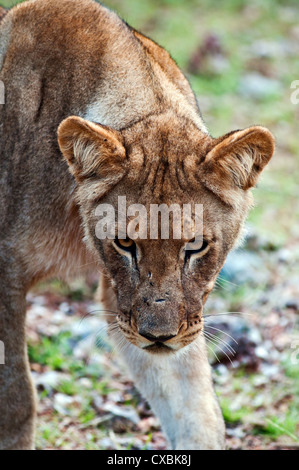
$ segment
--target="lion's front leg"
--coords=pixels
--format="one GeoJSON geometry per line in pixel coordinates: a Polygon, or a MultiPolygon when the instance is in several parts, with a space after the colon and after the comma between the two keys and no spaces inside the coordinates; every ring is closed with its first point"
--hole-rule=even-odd
{"type": "Polygon", "coordinates": [[[121,356],[126,360],[136,384],[160,420],[163,428],[171,444],[172,448],[189,450],[194,449],[225,449],[225,428],[219,405],[213,389],[210,366],[208,362],[204,339],[201,335],[189,348],[171,356],[150,355],[130,345],[121,351],[121,356]]]}
{"type": "Polygon", "coordinates": [[[3,346],[2,351],[2,356],[0,362],[0,450],[7,449],[16,450],[32,449],[34,445],[35,398],[35,390],[33,385],[31,379],[27,355],[27,349],[25,345],[25,312],[26,308],[25,295],[21,293],[21,289],[16,286],[17,282],[15,278],[10,284],[5,284],[3,274],[0,289],[0,341],[3,346]]]}

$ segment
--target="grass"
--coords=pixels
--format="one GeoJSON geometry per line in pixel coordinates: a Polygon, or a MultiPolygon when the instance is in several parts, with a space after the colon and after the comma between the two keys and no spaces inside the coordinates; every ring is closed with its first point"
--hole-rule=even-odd
{"type": "Polygon", "coordinates": [[[291,413],[287,413],[282,420],[275,416],[270,418],[265,418],[265,424],[261,425],[256,425],[253,429],[253,434],[258,435],[264,435],[268,437],[272,440],[275,440],[284,435],[286,435],[291,438],[294,442],[299,443],[299,438],[295,435],[297,427],[297,414],[291,413]]]}
{"type": "Polygon", "coordinates": [[[69,370],[69,366],[72,369],[81,367],[81,364],[77,363],[70,362],[70,359],[72,352],[70,345],[69,346],[70,334],[68,333],[60,333],[57,337],[53,338],[43,337],[40,343],[36,344],[28,344],[28,351],[30,362],[38,363],[44,366],[47,366],[53,370],[64,371],[69,370]]]}
{"type": "Polygon", "coordinates": [[[233,405],[230,399],[226,398],[222,399],[220,399],[220,402],[223,415],[225,421],[228,426],[237,424],[241,421],[248,415],[252,413],[252,409],[248,406],[242,406],[237,409],[234,409],[233,405]]]}

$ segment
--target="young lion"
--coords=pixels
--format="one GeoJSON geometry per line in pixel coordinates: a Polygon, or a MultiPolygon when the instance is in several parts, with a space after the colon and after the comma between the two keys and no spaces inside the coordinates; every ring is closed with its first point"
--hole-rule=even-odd
{"type": "Polygon", "coordinates": [[[0,340],[5,344],[5,365],[0,365],[0,449],[31,449],[34,441],[35,394],[31,381],[25,343],[26,292],[37,282],[51,276],[66,276],[76,274],[78,267],[93,262],[102,269],[101,294],[105,309],[117,313],[108,316],[113,339],[120,345],[123,358],[127,361],[137,385],[158,416],[173,449],[224,449],[224,424],[213,389],[203,334],[203,306],[230,249],[234,246],[252,201],[250,191],[273,154],[274,140],[267,128],[255,127],[235,131],[216,139],[211,137],[204,126],[196,101],[187,81],[166,51],[119,19],[114,13],[92,0],[31,0],[1,14],[0,33],[0,80],[5,84],[5,105],[0,105],[0,207],[1,219],[0,264],[0,340]],[[140,239],[120,238],[118,231],[113,239],[96,237],[97,205],[110,204],[117,212],[118,196],[126,196],[127,205],[140,204],[149,209],[150,204],[202,204],[204,218],[202,246],[196,248],[186,239],[140,239]]]}

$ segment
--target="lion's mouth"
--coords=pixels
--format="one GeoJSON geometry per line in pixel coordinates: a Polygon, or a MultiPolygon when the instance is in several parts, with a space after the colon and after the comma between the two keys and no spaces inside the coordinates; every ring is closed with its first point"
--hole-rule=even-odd
{"type": "Polygon", "coordinates": [[[152,353],[169,353],[174,352],[173,348],[172,348],[161,342],[158,342],[158,341],[154,343],[144,347],[142,348],[145,350],[152,353]]]}

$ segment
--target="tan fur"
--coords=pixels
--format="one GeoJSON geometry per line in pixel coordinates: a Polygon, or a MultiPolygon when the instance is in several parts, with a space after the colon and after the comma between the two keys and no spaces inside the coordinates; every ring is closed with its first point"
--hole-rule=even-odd
{"type": "Polygon", "coordinates": [[[0,448],[33,448],[35,405],[24,338],[26,292],[39,280],[52,276],[75,275],[83,264],[95,263],[103,272],[99,294],[106,309],[115,312],[115,318],[109,316],[111,333],[140,389],[158,415],[173,448],[219,449],[224,447],[224,428],[220,410],[214,395],[203,335],[203,306],[229,251],[237,241],[246,215],[252,203],[250,188],[255,185],[259,174],[272,156],[275,141],[269,131],[261,127],[252,127],[214,140],[208,133],[202,121],[196,100],[186,79],[165,50],[124,23],[112,12],[90,0],[32,0],[15,7],[0,20],[0,79],[5,84],[6,104],[0,106],[0,340],[5,343],[6,363],[0,367],[0,448]],[[118,196],[126,196],[128,204],[142,204],[149,210],[150,204],[202,204],[204,212],[204,237],[207,247],[205,252],[187,257],[185,245],[188,240],[136,240],[136,257],[124,253],[114,240],[99,240],[94,232],[97,222],[96,209],[99,203],[111,204],[117,211],[118,196]]]}
{"type": "Polygon", "coordinates": [[[7,12],[4,8],[0,7],[0,22],[1,22],[3,18],[4,18],[7,13],[7,12]]]}

